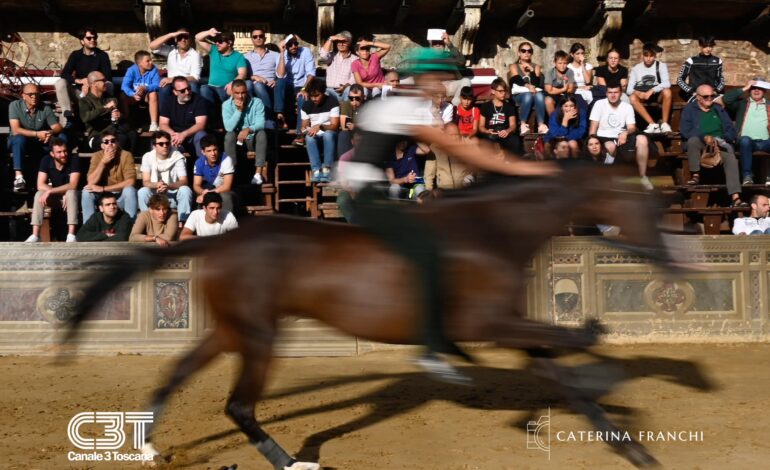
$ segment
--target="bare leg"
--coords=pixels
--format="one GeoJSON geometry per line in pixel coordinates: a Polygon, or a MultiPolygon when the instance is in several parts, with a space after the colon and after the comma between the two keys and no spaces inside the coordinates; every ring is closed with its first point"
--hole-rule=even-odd
{"type": "Polygon", "coordinates": [[[570,155],[572,158],[576,158],[579,156],[580,152],[580,147],[577,141],[571,139],[568,143],[570,148],[570,155]]]}
{"type": "Polygon", "coordinates": [[[546,96],[545,99],[545,103],[546,111],[549,117],[553,112],[554,112],[556,104],[555,103],[555,99],[550,96],[546,96]]]}
{"type": "Polygon", "coordinates": [[[670,118],[671,114],[672,104],[672,93],[670,88],[662,91],[659,98],[659,102],[662,102],[662,122],[669,123],[670,118]]]}
{"type": "Polygon", "coordinates": [[[149,111],[151,123],[157,124],[158,122],[159,111],[158,100],[158,92],[152,92],[148,94],[149,107],[149,111]]]}
{"type": "Polygon", "coordinates": [[[646,136],[641,135],[637,135],[636,140],[636,148],[635,146],[636,159],[640,176],[645,176],[646,174],[648,158],[649,158],[649,142],[646,136]]]}
{"type": "Polygon", "coordinates": [[[644,106],[645,101],[643,100],[635,93],[630,96],[630,101],[634,109],[648,124],[652,124],[654,122],[651,116],[644,106]]]}

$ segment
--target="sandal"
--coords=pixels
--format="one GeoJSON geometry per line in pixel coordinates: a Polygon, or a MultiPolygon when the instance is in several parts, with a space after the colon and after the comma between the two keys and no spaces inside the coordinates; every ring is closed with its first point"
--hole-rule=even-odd
{"type": "Polygon", "coordinates": [[[696,173],[694,173],[687,182],[686,185],[690,186],[695,185],[699,185],[700,183],[700,175],[696,173]]]}

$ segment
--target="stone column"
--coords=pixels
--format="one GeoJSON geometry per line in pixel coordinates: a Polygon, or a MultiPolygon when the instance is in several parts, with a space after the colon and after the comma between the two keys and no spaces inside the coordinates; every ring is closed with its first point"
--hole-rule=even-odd
{"type": "Polygon", "coordinates": [[[605,57],[608,52],[613,46],[614,42],[618,36],[622,26],[622,12],[626,4],[626,0],[603,0],[603,8],[605,13],[604,22],[599,32],[591,40],[591,47],[594,52],[593,57],[605,57]]]}
{"type": "Polygon", "coordinates": [[[481,18],[481,9],[487,0],[463,0],[465,14],[463,23],[453,37],[453,42],[463,55],[467,57],[473,54],[475,40],[480,26],[481,18]]]}
{"type": "Polygon", "coordinates": [[[316,38],[318,49],[322,46],[327,38],[334,33],[335,6],[338,0],[315,0],[317,8],[317,40],[316,38]]]}
{"type": "Polygon", "coordinates": [[[144,10],[144,20],[148,34],[151,40],[159,36],[165,32],[165,25],[164,16],[166,0],[143,0],[144,10]]]}

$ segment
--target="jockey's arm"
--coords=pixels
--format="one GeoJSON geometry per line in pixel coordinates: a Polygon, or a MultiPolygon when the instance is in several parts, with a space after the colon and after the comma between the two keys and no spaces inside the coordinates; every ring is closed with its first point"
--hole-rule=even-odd
{"type": "Polygon", "coordinates": [[[443,130],[428,126],[411,126],[411,134],[416,140],[434,145],[466,164],[482,170],[509,175],[549,175],[560,171],[552,162],[538,162],[524,161],[509,153],[503,161],[495,158],[490,158],[489,153],[474,143],[458,139],[446,134],[443,130]]]}

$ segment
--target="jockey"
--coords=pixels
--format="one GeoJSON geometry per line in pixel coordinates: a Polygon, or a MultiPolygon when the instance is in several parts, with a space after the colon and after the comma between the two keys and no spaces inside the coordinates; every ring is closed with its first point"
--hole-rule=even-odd
{"type": "Polygon", "coordinates": [[[385,172],[386,162],[392,157],[399,142],[411,138],[436,147],[473,168],[509,175],[542,175],[554,173],[557,169],[550,164],[522,161],[509,155],[505,158],[496,158],[487,150],[470,141],[462,141],[434,126],[434,119],[430,112],[431,96],[445,91],[442,81],[455,79],[458,74],[455,63],[446,52],[428,48],[416,48],[408,55],[403,72],[414,77],[414,88],[366,104],[355,119],[361,139],[351,159],[343,168],[342,175],[356,193],[353,220],[411,262],[418,271],[418,298],[423,304],[422,323],[417,336],[427,349],[416,362],[428,372],[442,381],[467,384],[471,381],[440,357],[438,353],[447,353],[469,359],[446,335],[443,318],[444,299],[439,237],[427,223],[403,209],[403,204],[388,200],[388,180],[385,172]]]}

